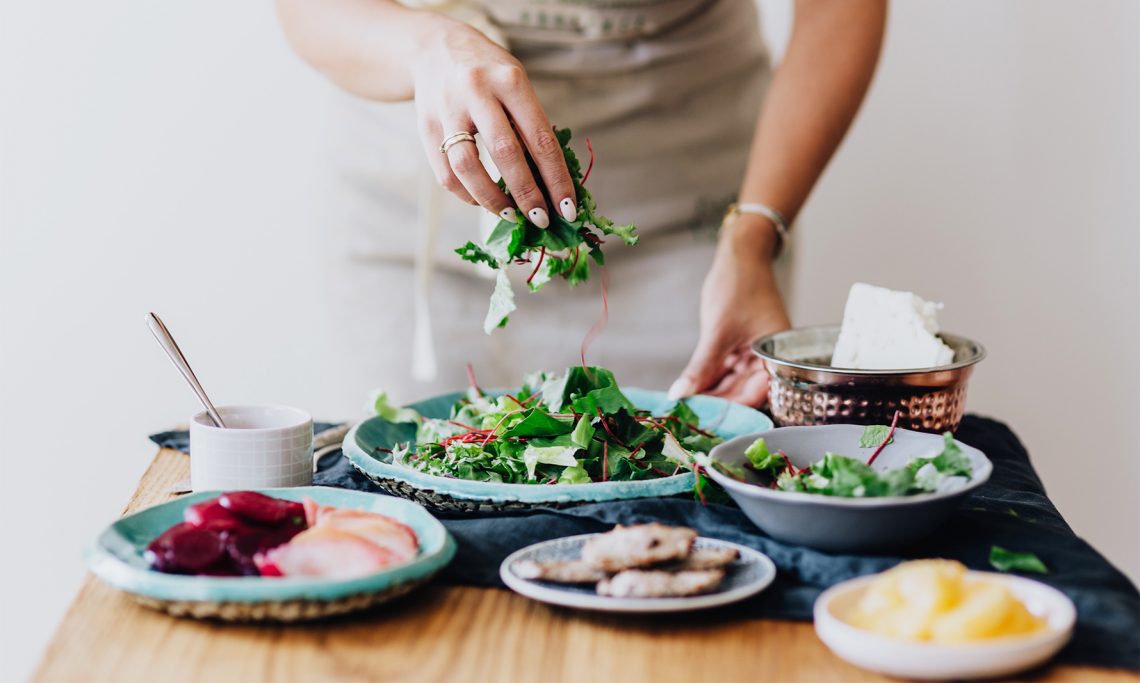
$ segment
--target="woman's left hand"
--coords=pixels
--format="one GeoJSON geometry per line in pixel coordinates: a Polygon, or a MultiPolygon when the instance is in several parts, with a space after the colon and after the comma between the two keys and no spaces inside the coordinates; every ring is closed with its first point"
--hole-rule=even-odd
{"type": "Polygon", "coordinates": [[[788,328],[790,324],[772,269],[772,257],[776,247],[776,232],[764,217],[745,214],[737,216],[723,229],[714,262],[703,284],[700,308],[700,333],[697,346],[687,366],[669,390],[671,399],[703,393],[758,407],[766,402],[768,394],[768,376],[759,359],[751,350],[752,342],[765,335],[788,328]]]}

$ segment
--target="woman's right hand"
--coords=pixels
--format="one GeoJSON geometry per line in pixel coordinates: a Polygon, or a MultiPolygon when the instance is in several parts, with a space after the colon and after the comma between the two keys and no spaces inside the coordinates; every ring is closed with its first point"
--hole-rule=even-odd
{"type": "Polygon", "coordinates": [[[510,221],[518,208],[537,226],[544,229],[550,225],[550,210],[557,210],[569,222],[576,218],[577,199],[558,140],[521,64],[516,58],[475,29],[459,22],[441,17],[422,44],[413,71],[415,101],[422,141],[436,178],[442,186],[467,203],[476,204],[510,221]],[[477,132],[509,189],[509,198],[484,169],[475,144],[464,142],[452,145],[444,156],[440,151],[441,142],[450,135],[462,132],[477,132]],[[554,207],[549,207],[524,157],[524,149],[530,152],[554,207]]]}

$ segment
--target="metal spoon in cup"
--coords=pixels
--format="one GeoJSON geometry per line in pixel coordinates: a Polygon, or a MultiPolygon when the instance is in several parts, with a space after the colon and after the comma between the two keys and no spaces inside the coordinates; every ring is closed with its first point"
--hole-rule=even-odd
{"type": "Polygon", "coordinates": [[[182,352],[167,328],[158,316],[151,311],[146,317],[148,327],[154,336],[195,393],[205,408],[207,415],[218,428],[225,428],[226,426],[195,375],[182,352]]]}

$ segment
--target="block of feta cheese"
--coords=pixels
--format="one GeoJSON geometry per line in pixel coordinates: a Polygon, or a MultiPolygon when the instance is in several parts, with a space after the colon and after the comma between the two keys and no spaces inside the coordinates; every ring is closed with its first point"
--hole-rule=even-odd
{"type": "Polygon", "coordinates": [[[845,309],[841,329],[835,346],[831,363],[832,367],[875,370],[925,368],[946,365],[953,361],[954,352],[936,336],[939,330],[937,315],[943,304],[926,301],[910,292],[897,291],[857,282],[851,287],[845,309]]]}

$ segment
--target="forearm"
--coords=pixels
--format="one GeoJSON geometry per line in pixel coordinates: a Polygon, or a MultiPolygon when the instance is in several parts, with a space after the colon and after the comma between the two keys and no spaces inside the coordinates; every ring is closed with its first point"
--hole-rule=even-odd
{"type": "Polygon", "coordinates": [[[886,0],[798,0],[792,36],[785,57],[772,82],[759,118],[750,153],[750,159],[740,193],[740,202],[761,202],[779,210],[790,220],[797,214],[849,127],[869,86],[879,56],[886,20],[886,0]]]}
{"type": "Polygon", "coordinates": [[[297,53],[310,64],[347,91],[368,99],[390,101],[410,99],[413,95],[413,78],[414,58],[429,41],[440,39],[442,35],[461,24],[435,13],[410,9],[390,0],[277,0],[277,7],[286,36],[297,53]]]}

